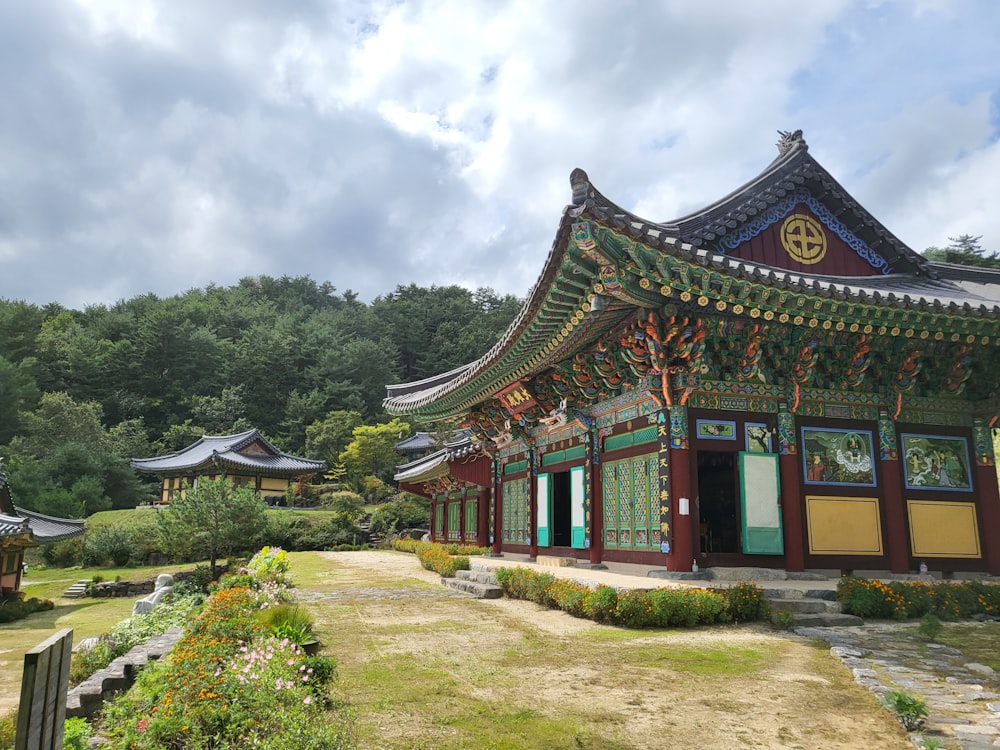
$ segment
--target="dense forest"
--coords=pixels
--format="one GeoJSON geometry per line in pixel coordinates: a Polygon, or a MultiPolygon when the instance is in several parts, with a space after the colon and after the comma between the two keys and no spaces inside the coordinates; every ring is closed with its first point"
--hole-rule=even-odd
{"type": "Polygon", "coordinates": [[[55,515],[73,516],[109,508],[132,507],[150,491],[128,467],[127,459],[178,450],[205,434],[225,434],[255,426],[284,451],[335,461],[356,426],[390,422],[381,409],[386,384],[411,381],[456,367],[484,353],[507,327],[522,303],[515,296],[500,296],[488,288],[402,286],[368,304],[308,277],[246,278],[234,286],[194,289],[174,297],[140,296],[109,306],[95,305],[80,311],[0,299],[0,452],[19,505],[55,515]]]}

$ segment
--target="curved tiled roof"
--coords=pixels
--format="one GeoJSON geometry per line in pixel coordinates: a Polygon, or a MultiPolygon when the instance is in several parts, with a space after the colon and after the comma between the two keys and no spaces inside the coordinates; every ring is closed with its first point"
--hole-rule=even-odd
{"type": "Polygon", "coordinates": [[[181,451],[157,457],[142,459],[132,459],[131,466],[139,471],[157,474],[171,474],[205,468],[233,469],[276,476],[312,473],[325,470],[326,462],[287,455],[274,446],[254,428],[238,434],[219,436],[205,436],[181,451]],[[255,443],[260,445],[264,452],[251,454],[243,451],[255,443]]]}
{"type": "Polygon", "coordinates": [[[928,261],[896,238],[866,211],[809,155],[799,131],[783,135],[779,156],[754,179],[708,207],[679,219],[661,223],[644,220],[610,201],[595,188],[584,170],[576,169],[570,175],[573,203],[564,209],[552,248],[522,310],[496,344],[478,360],[446,373],[417,382],[388,386],[384,406],[388,412],[434,419],[459,414],[525,376],[537,373],[587,345],[622,321],[635,308],[605,295],[600,305],[593,304],[594,268],[570,256],[573,225],[589,221],[620,234],[625,240],[640,243],[645,262],[652,267],[663,257],[719,273],[732,280],[759,284],[816,299],[844,300],[864,306],[949,315],[957,319],[1000,319],[1000,270],[969,269],[928,261]],[[715,242],[754,216],[803,188],[840,212],[837,219],[886,261],[880,275],[841,277],[802,273],[726,255],[715,242]],[[584,335],[560,337],[560,344],[554,344],[555,335],[574,314],[584,335]]]}
{"type": "Polygon", "coordinates": [[[5,474],[0,471],[0,536],[9,536],[30,533],[35,540],[41,542],[51,542],[69,538],[85,532],[85,521],[81,519],[65,519],[48,516],[14,506],[5,474]]]}
{"type": "Polygon", "coordinates": [[[21,508],[16,508],[17,512],[24,517],[31,531],[33,537],[40,542],[55,542],[81,535],[86,531],[85,520],[81,519],[63,519],[45,515],[21,508]]]}

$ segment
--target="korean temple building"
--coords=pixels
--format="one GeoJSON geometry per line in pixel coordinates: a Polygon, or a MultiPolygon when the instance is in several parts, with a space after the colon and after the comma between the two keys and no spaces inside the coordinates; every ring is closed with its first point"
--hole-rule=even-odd
{"type": "Polygon", "coordinates": [[[697,565],[913,572],[924,562],[932,571],[1000,573],[1000,504],[991,433],[1000,413],[997,379],[1000,348],[1000,271],[930,262],[899,240],[856,201],[810,154],[800,131],[780,134],[779,156],[751,181],[698,212],[661,224],[639,218],[602,195],[579,168],[571,173],[572,201],[562,214],[551,249],[522,309],[502,338],[477,361],[423,381],[387,387],[386,410],[427,422],[458,419],[471,434],[398,469],[401,487],[432,499],[432,539],[490,545],[494,553],[570,556],[595,566],[610,561],[650,564],[685,572],[697,565]]]}
{"type": "Polygon", "coordinates": [[[254,487],[271,505],[283,504],[290,484],[300,478],[307,478],[326,469],[325,461],[297,457],[282,452],[254,428],[234,435],[212,436],[206,435],[180,451],[162,456],[131,460],[131,466],[139,472],[155,474],[161,481],[158,504],[171,503],[186,485],[195,485],[199,477],[211,479],[227,476],[234,484],[254,487]]]}
{"type": "Polygon", "coordinates": [[[85,530],[84,520],[55,518],[23,509],[15,506],[5,473],[0,469],[0,603],[9,595],[20,590],[25,551],[44,543],[59,541],[83,534],[85,530]]]}

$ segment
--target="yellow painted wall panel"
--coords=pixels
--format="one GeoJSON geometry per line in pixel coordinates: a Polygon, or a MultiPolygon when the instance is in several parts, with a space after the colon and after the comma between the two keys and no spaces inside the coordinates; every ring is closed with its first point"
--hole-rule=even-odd
{"type": "Polygon", "coordinates": [[[968,502],[907,500],[911,549],[914,557],[949,557],[982,558],[975,504],[968,502]]]}
{"type": "Polygon", "coordinates": [[[879,504],[877,498],[806,496],[806,501],[809,553],[815,555],[861,555],[882,556],[883,550],[879,504]]]}
{"type": "Polygon", "coordinates": [[[288,479],[278,478],[265,478],[267,477],[261,479],[261,491],[276,491],[282,493],[286,491],[289,484],[288,479]]]}

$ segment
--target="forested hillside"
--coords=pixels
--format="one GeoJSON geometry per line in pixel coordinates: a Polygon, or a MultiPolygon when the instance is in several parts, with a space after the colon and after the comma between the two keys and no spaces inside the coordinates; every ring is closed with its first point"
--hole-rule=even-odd
{"type": "Polygon", "coordinates": [[[316,443],[338,451],[344,444],[327,445],[331,429],[367,424],[379,424],[386,384],[422,378],[457,366],[480,355],[493,344],[519,310],[520,300],[484,288],[473,292],[460,287],[401,287],[367,305],[349,291],[339,293],[330,283],[318,283],[308,277],[244,278],[237,286],[196,289],[166,299],[147,294],[108,306],[96,305],[81,311],[0,299],[0,452],[20,505],[59,515],[133,505],[145,490],[127,466],[127,459],[180,449],[204,433],[223,434],[254,426],[284,450],[301,455],[306,452],[306,429],[316,423],[327,428],[316,443]]]}

